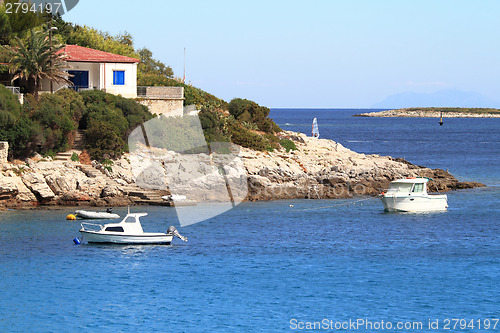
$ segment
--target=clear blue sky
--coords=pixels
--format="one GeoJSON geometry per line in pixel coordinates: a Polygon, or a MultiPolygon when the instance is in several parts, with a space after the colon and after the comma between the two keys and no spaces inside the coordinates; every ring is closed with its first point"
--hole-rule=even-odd
{"type": "Polygon", "coordinates": [[[500,99],[497,95],[500,90],[500,0],[469,1],[449,0],[396,0],[348,0],[278,1],[270,0],[234,1],[149,0],[145,1],[91,0],[80,0],[79,4],[64,16],[65,20],[116,34],[126,30],[134,36],[135,47],[148,47],[156,58],[171,66],[176,76],[183,76],[183,48],[187,50],[186,77],[192,84],[226,100],[236,97],[248,98],[269,107],[369,107],[390,95],[408,91],[427,93],[450,88],[479,93],[490,98],[500,99]]]}

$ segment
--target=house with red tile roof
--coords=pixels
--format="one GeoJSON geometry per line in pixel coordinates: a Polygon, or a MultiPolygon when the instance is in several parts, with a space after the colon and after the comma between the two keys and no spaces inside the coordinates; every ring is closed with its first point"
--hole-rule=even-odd
{"type": "MultiPolygon", "coordinates": [[[[70,75],[69,78],[73,84],[71,87],[76,90],[97,89],[114,94],[129,98],[137,98],[137,69],[138,59],[97,50],[75,45],[66,45],[60,52],[65,54],[65,60],[68,65],[67,71],[70,75]]],[[[47,92],[54,91],[67,86],[46,80],[42,80],[41,91],[47,92]]]]}

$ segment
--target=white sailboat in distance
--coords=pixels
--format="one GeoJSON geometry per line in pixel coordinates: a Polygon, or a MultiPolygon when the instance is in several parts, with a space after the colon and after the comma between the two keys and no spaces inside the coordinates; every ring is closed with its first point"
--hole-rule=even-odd
{"type": "Polygon", "coordinates": [[[319,138],[320,135],[317,120],[317,118],[315,118],[313,119],[312,128],[312,137],[319,138]]]}

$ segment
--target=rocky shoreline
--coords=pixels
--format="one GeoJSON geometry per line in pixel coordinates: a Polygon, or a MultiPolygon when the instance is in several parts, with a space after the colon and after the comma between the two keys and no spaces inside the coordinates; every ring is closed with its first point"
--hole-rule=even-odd
{"type": "MultiPolygon", "coordinates": [[[[420,109],[412,108],[406,108],[404,109],[400,109],[380,111],[375,112],[363,113],[354,115],[354,117],[418,117],[441,118],[441,112],[437,111],[429,110],[424,108],[420,109]]],[[[448,118],[500,118],[500,113],[474,112],[447,112],[443,112],[443,117],[448,118]]]]}
{"type": "MultiPolygon", "coordinates": [[[[259,152],[241,148],[239,154],[243,167],[248,188],[247,201],[310,198],[332,199],[359,196],[374,196],[387,188],[391,180],[404,177],[425,176],[435,180],[429,189],[443,191],[479,187],[485,185],[474,182],[460,182],[449,173],[440,169],[432,169],[412,164],[403,159],[386,156],[358,154],[331,140],[311,138],[301,133],[285,132],[284,136],[294,141],[298,149],[289,151],[259,152]]],[[[13,208],[49,206],[121,206],[139,204],[162,204],[161,196],[170,194],[166,189],[151,188],[145,189],[137,186],[133,166],[134,162],[127,153],[110,168],[93,161],[91,165],[77,162],[45,160],[39,156],[25,161],[17,161],[0,164],[0,207],[13,208]]],[[[234,178],[241,181],[241,175],[234,174],[234,178]]],[[[203,179],[196,181],[204,186],[203,179]]]]}
{"type": "Polygon", "coordinates": [[[435,179],[430,185],[429,191],[445,191],[485,186],[476,182],[459,182],[452,174],[440,169],[431,169],[413,164],[401,158],[393,158],[389,156],[369,155],[354,152],[331,140],[312,138],[300,133],[289,133],[290,138],[296,143],[298,150],[287,153],[282,151],[278,152],[264,153],[247,150],[242,151],[248,174],[249,191],[248,200],[255,200],[292,199],[292,198],[329,199],[344,198],[367,195],[372,196],[377,195],[387,188],[392,180],[405,177],[416,177],[421,176],[435,179]]]}

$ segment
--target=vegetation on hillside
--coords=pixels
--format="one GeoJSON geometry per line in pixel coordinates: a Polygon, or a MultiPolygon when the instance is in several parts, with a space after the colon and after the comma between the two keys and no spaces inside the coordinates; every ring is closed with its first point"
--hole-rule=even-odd
{"type": "Polygon", "coordinates": [[[38,100],[32,96],[28,95],[24,104],[20,104],[16,96],[0,84],[0,141],[9,141],[13,157],[20,158],[29,156],[36,152],[49,155],[61,151],[66,151],[70,145],[76,129],[81,129],[85,131],[86,137],[85,147],[93,159],[99,160],[118,157],[127,150],[126,139],[129,133],[141,123],[152,118],[152,114],[143,106],[133,100],[99,91],[84,91],[78,93],[70,89],[64,89],[52,94],[42,94],[38,100]]]}
{"type": "MultiPolygon", "coordinates": [[[[27,95],[25,105],[20,105],[15,96],[3,86],[0,86],[0,140],[10,141],[13,157],[26,157],[36,152],[50,154],[70,148],[76,129],[86,130],[85,146],[93,159],[115,158],[127,149],[126,140],[128,135],[136,126],[153,117],[147,108],[132,100],[98,91],[85,91],[78,93],[68,89],[61,90],[54,94],[42,94],[38,100],[36,96],[40,78],[49,78],[55,81],[66,79],[59,71],[61,63],[55,54],[64,44],[73,44],[140,59],[138,67],[138,85],[153,86],[180,86],[184,88],[184,105],[194,105],[201,111],[199,115],[206,142],[232,142],[242,146],[263,151],[278,149],[283,146],[287,150],[295,148],[280,134],[281,130],[269,117],[269,109],[249,100],[237,98],[228,103],[198,88],[183,83],[179,78],[175,78],[171,67],[154,58],[152,52],[148,48],[135,49],[132,36],[126,32],[114,36],[95,29],[66,22],[59,17],[49,17],[33,13],[13,21],[13,16],[5,15],[5,6],[0,6],[0,40],[4,46],[0,55],[4,63],[9,61],[13,74],[26,79],[24,91],[35,95],[27,95]],[[53,28],[53,36],[48,40],[49,21],[53,28]],[[23,51],[18,62],[12,53],[23,51]],[[50,69],[43,64],[54,65],[50,69]]],[[[13,76],[8,76],[4,67],[0,72],[2,82],[10,82],[13,76]]]]}
{"type": "Polygon", "coordinates": [[[31,30],[26,42],[24,42],[17,36],[11,45],[0,46],[0,50],[8,63],[9,72],[12,76],[11,81],[18,80],[25,83],[27,93],[34,94],[37,98],[42,79],[48,79],[60,83],[72,84],[68,77],[68,73],[64,70],[65,66],[63,55],[56,53],[63,48],[63,45],[53,45],[49,40],[49,33],[44,31],[37,31],[31,30]]]}
{"type": "Polygon", "coordinates": [[[36,12],[29,11],[23,14],[22,10],[17,11],[13,11],[7,15],[5,5],[8,3],[14,4],[20,2],[17,0],[4,0],[2,5],[0,5],[0,45],[10,44],[10,42],[16,38],[24,39],[27,33],[33,28],[38,27],[47,22],[47,17],[43,14],[36,12]]]}

